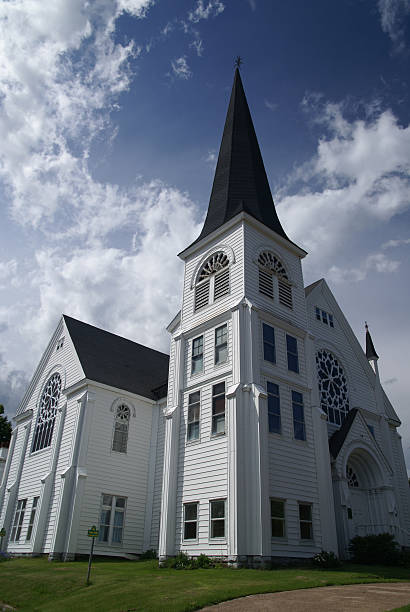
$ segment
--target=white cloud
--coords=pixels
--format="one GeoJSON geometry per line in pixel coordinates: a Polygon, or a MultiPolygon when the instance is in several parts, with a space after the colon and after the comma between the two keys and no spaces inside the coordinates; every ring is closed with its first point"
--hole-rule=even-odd
{"type": "Polygon", "coordinates": [[[189,79],[193,75],[188,65],[186,59],[186,55],[178,58],[171,62],[172,70],[175,77],[185,80],[189,79]]]}
{"type": "Polygon", "coordinates": [[[256,10],[256,0],[248,0],[248,3],[250,7],[253,12],[256,10]]]}
{"type": "Polygon", "coordinates": [[[382,244],[382,248],[384,249],[393,248],[410,244],[410,238],[406,239],[393,239],[386,242],[382,244]]]}
{"type": "Polygon", "coordinates": [[[190,45],[190,47],[194,48],[198,56],[201,57],[203,54],[204,49],[204,45],[202,39],[198,38],[195,38],[190,45]]]}
{"type": "Polygon", "coordinates": [[[0,261],[0,289],[6,288],[7,283],[16,284],[17,280],[16,276],[18,265],[16,259],[11,259],[7,261],[0,261]]]}
{"type": "Polygon", "coordinates": [[[191,22],[196,23],[203,19],[207,19],[210,17],[215,17],[224,11],[225,7],[223,3],[219,0],[209,0],[206,5],[203,0],[197,0],[196,8],[188,13],[188,18],[191,22]]]}
{"type": "Polygon", "coordinates": [[[393,44],[393,48],[395,52],[402,52],[406,48],[405,31],[406,24],[405,23],[406,18],[410,13],[410,4],[409,0],[379,0],[378,5],[381,21],[381,26],[384,32],[388,34],[393,44]]]}
{"type": "Polygon", "coordinates": [[[393,273],[398,269],[400,262],[388,259],[383,253],[377,253],[367,256],[365,259],[359,266],[352,268],[343,268],[336,266],[330,267],[326,276],[332,281],[336,283],[347,282],[356,282],[363,281],[367,276],[369,272],[375,271],[379,273],[393,273]]]}
{"type": "Polygon", "coordinates": [[[278,105],[277,104],[270,101],[266,99],[264,101],[265,107],[272,111],[275,111],[278,105]]]}

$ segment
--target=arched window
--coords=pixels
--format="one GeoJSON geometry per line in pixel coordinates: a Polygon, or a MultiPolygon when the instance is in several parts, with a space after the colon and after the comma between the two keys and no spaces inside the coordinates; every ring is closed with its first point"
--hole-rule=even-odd
{"type": "Polygon", "coordinates": [[[319,390],[321,399],[321,407],[327,415],[329,422],[340,426],[349,410],[349,405],[347,383],[343,368],[334,355],[328,351],[323,349],[317,352],[316,358],[318,377],[319,390]]]}
{"type": "Polygon", "coordinates": [[[281,262],[274,254],[269,251],[263,251],[258,255],[259,277],[259,292],[272,299],[274,298],[274,283],[273,279],[275,275],[278,280],[278,284],[279,302],[283,305],[289,308],[293,308],[292,295],[292,288],[285,269],[281,262]]]}
{"type": "Polygon", "coordinates": [[[195,288],[195,298],[194,309],[197,310],[209,304],[211,294],[214,301],[230,293],[229,257],[222,251],[218,251],[210,256],[199,272],[195,288]]]}
{"type": "Polygon", "coordinates": [[[51,445],[52,438],[57,411],[58,401],[61,393],[62,383],[60,375],[56,372],[48,380],[44,388],[41,398],[39,408],[39,412],[33,440],[32,452],[38,451],[51,445]]]}
{"type": "Polygon", "coordinates": [[[128,433],[130,417],[130,411],[129,407],[125,404],[120,404],[116,409],[115,413],[114,432],[112,446],[112,450],[117,452],[126,453],[127,449],[128,433]]]}

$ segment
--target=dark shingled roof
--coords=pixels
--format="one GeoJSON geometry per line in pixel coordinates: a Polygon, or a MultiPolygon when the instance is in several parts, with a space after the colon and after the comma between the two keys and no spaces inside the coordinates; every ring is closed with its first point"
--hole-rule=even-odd
{"type": "Polygon", "coordinates": [[[352,425],[358,411],[358,408],[354,408],[349,411],[342,424],[339,430],[336,430],[330,438],[329,441],[329,448],[331,456],[336,459],[342,447],[348,433],[352,425]]]}
{"type": "Polygon", "coordinates": [[[375,350],[373,342],[369,331],[366,324],[366,356],[368,360],[378,359],[379,358],[375,350]]]}
{"type": "Polygon", "coordinates": [[[63,314],[64,320],[85,374],[88,379],[121,389],[155,400],[166,396],[166,385],[168,378],[169,356],[158,351],[67,316],[63,314]]]}
{"type": "Polygon", "coordinates": [[[245,212],[264,224],[284,238],[289,240],[282,227],[276,212],[262,158],[238,68],[236,70],[215,175],[206,219],[200,236],[193,244],[205,237],[241,212],[245,212]]]}

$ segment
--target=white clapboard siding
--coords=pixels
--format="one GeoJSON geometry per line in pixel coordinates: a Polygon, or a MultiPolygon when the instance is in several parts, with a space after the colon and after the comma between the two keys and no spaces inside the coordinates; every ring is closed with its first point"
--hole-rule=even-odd
{"type": "Polygon", "coordinates": [[[398,503],[400,528],[403,530],[401,534],[402,540],[407,546],[410,546],[410,492],[408,484],[408,477],[402,447],[401,438],[397,432],[391,431],[392,446],[393,450],[394,470],[393,476],[396,490],[396,498],[398,503]]]}
{"type": "Polygon", "coordinates": [[[164,451],[165,427],[165,416],[164,418],[162,407],[160,408],[158,424],[157,443],[155,470],[154,483],[153,502],[152,511],[151,530],[150,547],[155,550],[158,550],[161,506],[162,481],[163,475],[164,451]]]}

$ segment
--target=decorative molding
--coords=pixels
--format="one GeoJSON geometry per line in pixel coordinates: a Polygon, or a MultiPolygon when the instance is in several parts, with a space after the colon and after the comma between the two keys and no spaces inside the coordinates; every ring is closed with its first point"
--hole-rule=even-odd
{"type": "Polygon", "coordinates": [[[219,251],[225,253],[229,260],[229,264],[230,266],[235,263],[235,255],[233,250],[231,246],[224,244],[217,244],[206,252],[206,253],[197,264],[191,277],[190,287],[191,291],[195,286],[197,281],[197,277],[202,268],[206,263],[209,258],[215,253],[219,251]]]}
{"type": "Polygon", "coordinates": [[[110,408],[110,412],[115,413],[116,409],[121,405],[124,404],[130,409],[131,415],[131,416],[136,417],[136,410],[134,405],[128,398],[124,397],[117,397],[112,403],[110,408]]]}

